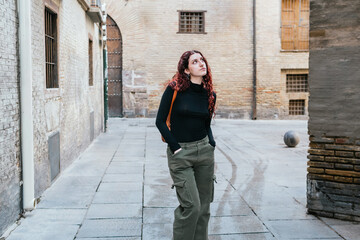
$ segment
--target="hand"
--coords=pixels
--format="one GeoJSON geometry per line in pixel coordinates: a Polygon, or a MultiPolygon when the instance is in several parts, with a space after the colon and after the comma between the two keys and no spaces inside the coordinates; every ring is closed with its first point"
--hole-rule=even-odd
{"type": "Polygon", "coordinates": [[[178,149],[173,153],[175,154],[182,150],[182,148],[180,148],[178,149]]]}

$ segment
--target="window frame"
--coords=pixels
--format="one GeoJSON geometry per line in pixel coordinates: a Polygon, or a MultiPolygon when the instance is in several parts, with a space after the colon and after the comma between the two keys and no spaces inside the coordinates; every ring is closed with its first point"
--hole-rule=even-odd
{"type": "Polygon", "coordinates": [[[310,0],[281,0],[280,15],[280,46],[281,52],[309,52],[309,42],[310,20],[310,0]],[[294,31],[292,39],[294,46],[293,48],[284,48],[284,36],[283,38],[284,32],[284,26],[286,26],[284,23],[283,15],[285,11],[284,2],[285,1],[292,1],[297,2],[297,7],[294,7],[294,11],[298,11],[299,12],[294,12],[294,17],[293,26],[297,26],[290,28],[294,31]],[[307,16],[308,14],[307,25],[307,48],[299,48],[300,42],[302,42],[300,38],[298,36],[301,28],[306,28],[306,26],[300,24],[302,10],[301,9],[302,4],[301,1],[307,1],[308,10],[307,16]]]}
{"type": "MultiPolygon", "coordinates": [[[[305,116],[306,114],[306,99],[289,99],[288,115],[291,116],[305,116]],[[291,104],[289,103],[293,102],[297,103],[296,102],[300,103],[299,102],[303,103],[302,108],[302,114],[291,114],[290,110],[291,106],[290,106],[291,104]]],[[[300,111],[297,109],[295,109],[295,113],[297,113],[300,111]]],[[[294,107],[299,106],[301,105],[298,104],[294,107]]]]}
{"type": "Polygon", "coordinates": [[[89,70],[89,74],[88,78],[89,82],[88,82],[90,87],[93,86],[94,86],[94,72],[93,61],[94,57],[93,50],[94,46],[93,45],[93,39],[91,34],[89,34],[88,41],[88,56],[89,66],[88,64],[89,70]]]}
{"type": "Polygon", "coordinates": [[[44,15],[43,23],[44,31],[44,48],[45,82],[45,88],[49,90],[52,89],[59,89],[59,58],[58,54],[59,46],[59,40],[58,42],[59,36],[59,10],[58,5],[54,4],[52,0],[45,0],[44,3],[43,13],[44,15]],[[55,36],[49,36],[54,38],[54,42],[52,52],[52,56],[54,64],[54,69],[52,73],[53,77],[53,78],[48,81],[48,77],[47,70],[48,66],[47,57],[48,52],[47,49],[47,44],[46,44],[48,36],[47,37],[46,27],[47,29],[46,20],[46,15],[48,11],[51,15],[55,15],[56,19],[53,23],[54,24],[56,29],[53,32],[55,36]]]}
{"type": "Polygon", "coordinates": [[[208,11],[204,10],[177,10],[178,14],[178,30],[177,34],[207,34],[205,26],[205,13],[208,11]],[[203,18],[202,21],[203,21],[202,26],[203,32],[184,32],[180,31],[181,27],[181,13],[201,13],[203,18]]]}

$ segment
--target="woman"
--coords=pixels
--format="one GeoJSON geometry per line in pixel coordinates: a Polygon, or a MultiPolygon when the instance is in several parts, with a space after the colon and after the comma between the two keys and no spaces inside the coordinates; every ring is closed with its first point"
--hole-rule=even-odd
{"type": "Polygon", "coordinates": [[[215,143],[210,126],[212,116],[214,112],[216,97],[214,93],[210,68],[204,56],[198,51],[186,51],[181,57],[178,64],[178,71],[168,85],[162,97],[159,108],[156,120],[156,125],[167,143],[168,143],[167,153],[169,170],[174,183],[172,187],[176,187],[177,196],[180,204],[176,209],[174,213],[173,236],[174,240],[208,240],[208,224],[210,216],[210,204],[213,200],[214,188],[214,155],[215,143]],[[171,115],[171,130],[166,126],[166,121],[170,108],[175,89],[177,94],[173,105],[171,115]]]}

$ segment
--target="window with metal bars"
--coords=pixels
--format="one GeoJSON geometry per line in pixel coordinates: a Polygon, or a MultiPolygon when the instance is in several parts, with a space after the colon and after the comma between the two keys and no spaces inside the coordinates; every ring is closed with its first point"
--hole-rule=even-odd
{"type": "Polygon", "coordinates": [[[297,99],[299,100],[289,100],[289,115],[305,115],[305,100],[301,99],[297,99]]]}
{"type": "Polygon", "coordinates": [[[309,0],[282,0],[281,30],[281,44],[282,50],[297,50],[308,51],[309,47],[309,0]]]}
{"type": "Polygon", "coordinates": [[[308,74],[287,74],[286,77],[286,92],[308,92],[308,74]]]}
{"type": "Polygon", "coordinates": [[[183,11],[179,11],[179,33],[205,33],[205,19],[204,12],[206,11],[193,12],[183,11]]]}
{"type": "Polygon", "coordinates": [[[88,51],[89,65],[89,86],[93,86],[93,42],[90,38],[89,41],[88,51]]]}
{"type": "Polygon", "coordinates": [[[46,64],[45,62],[46,68],[46,88],[58,88],[58,79],[57,68],[58,70],[57,61],[57,14],[45,7],[45,54],[46,54],[45,58],[46,64]]]}

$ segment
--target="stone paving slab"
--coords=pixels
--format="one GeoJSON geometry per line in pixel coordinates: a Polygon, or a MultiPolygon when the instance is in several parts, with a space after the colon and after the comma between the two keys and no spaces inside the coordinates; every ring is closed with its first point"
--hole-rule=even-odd
{"type": "Polygon", "coordinates": [[[42,223],[24,227],[18,227],[15,232],[14,232],[6,239],[9,240],[66,240],[73,240],[75,235],[79,228],[79,225],[65,224],[56,222],[52,223],[42,223]]]}
{"type": "Polygon", "coordinates": [[[124,191],[142,191],[143,186],[142,182],[124,182],[110,183],[106,183],[102,182],[99,187],[97,192],[101,192],[105,191],[109,192],[124,191]]]}
{"type": "Polygon", "coordinates": [[[142,218],[142,205],[141,203],[133,204],[97,204],[93,203],[90,207],[87,213],[86,218],[89,219],[106,219],[127,218],[142,218]]]}
{"type": "Polygon", "coordinates": [[[143,174],[126,174],[120,173],[116,174],[106,173],[103,178],[102,181],[102,183],[113,182],[142,182],[143,178],[143,174]]]}
{"type": "Polygon", "coordinates": [[[290,219],[290,220],[265,221],[266,226],[268,227],[270,231],[274,234],[277,239],[295,239],[293,238],[300,239],[333,239],[331,238],[339,239],[339,235],[331,229],[325,226],[321,221],[315,220],[294,220],[290,219]]]}
{"type": "Polygon", "coordinates": [[[209,227],[209,234],[223,234],[256,233],[264,233],[269,232],[260,220],[254,214],[250,216],[235,216],[213,217],[210,218],[209,227]]]}
{"type": "Polygon", "coordinates": [[[76,237],[75,239],[82,240],[141,240],[141,237],[118,237],[102,238],[80,238],[76,237]]]}
{"type": "Polygon", "coordinates": [[[97,192],[94,197],[93,202],[94,203],[109,203],[107,204],[114,203],[142,203],[142,192],[127,191],[123,191],[115,194],[112,192],[97,192]]]}
{"type": "Polygon", "coordinates": [[[119,237],[123,236],[130,237],[137,237],[141,236],[141,219],[112,219],[90,220],[86,219],[83,223],[77,235],[78,238],[85,237],[99,238],[102,237],[119,237]]]}
{"type": "Polygon", "coordinates": [[[269,233],[247,233],[245,234],[236,234],[218,235],[211,235],[209,236],[209,240],[274,240],[275,238],[269,233]]]}

